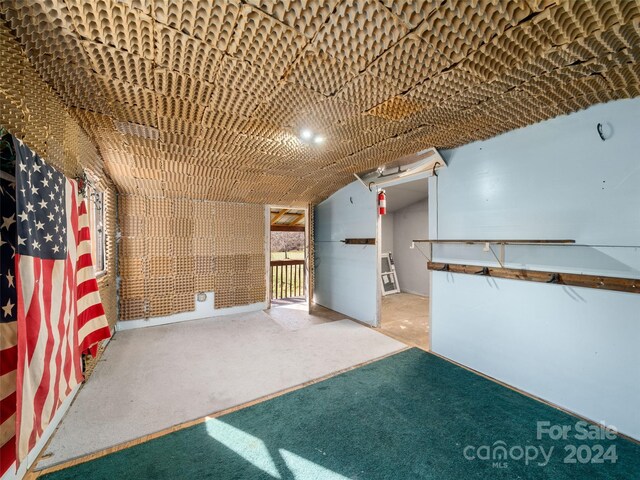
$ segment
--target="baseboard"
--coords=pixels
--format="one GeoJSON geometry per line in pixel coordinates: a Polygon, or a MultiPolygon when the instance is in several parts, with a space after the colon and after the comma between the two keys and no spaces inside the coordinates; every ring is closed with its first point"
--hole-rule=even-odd
{"type": "MultiPolygon", "coordinates": [[[[218,309],[212,308],[198,308],[194,311],[186,312],[167,316],[144,319],[121,321],[117,322],[116,327],[116,331],[122,331],[163,325],[198,320],[229,315],[254,312],[263,310],[267,308],[267,301],[245,305],[218,309]]],[[[206,296],[213,295],[213,292],[209,292],[206,296]]],[[[213,305],[213,300],[210,304],[213,305]]]]}
{"type": "Polygon", "coordinates": [[[401,293],[405,293],[414,295],[419,296],[425,298],[429,298],[429,294],[421,293],[415,291],[403,289],[401,289],[401,293]]]}
{"type": "MultiPolygon", "coordinates": [[[[581,414],[552,402],[527,391],[521,389],[489,375],[436,352],[430,350],[430,353],[448,362],[475,374],[502,386],[548,406],[598,427],[602,427],[602,423],[584,416],[581,414]]],[[[620,437],[640,445],[640,439],[616,430],[615,434],[620,437]]]]}
{"type": "Polygon", "coordinates": [[[22,463],[19,469],[15,472],[15,462],[0,479],[1,480],[21,480],[26,474],[29,468],[34,464],[41,452],[45,447],[72,403],[82,384],[77,384],[63,402],[50,423],[32,450],[28,454],[26,458],[22,463]]]}

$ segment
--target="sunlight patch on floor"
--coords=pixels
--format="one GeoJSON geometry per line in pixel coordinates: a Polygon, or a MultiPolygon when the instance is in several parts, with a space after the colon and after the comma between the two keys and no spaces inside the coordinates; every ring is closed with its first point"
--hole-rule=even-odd
{"type": "Polygon", "coordinates": [[[207,417],[205,424],[208,435],[228,448],[259,469],[273,477],[278,479],[282,478],[272,457],[264,442],[258,438],[223,422],[215,418],[207,417]]]}
{"type": "MultiPolygon", "coordinates": [[[[208,435],[225,446],[251,464],[272,477],[278,479],[282,478],[277,466],[266,445],[262,440],[252,435],[215,418],[207,417],[205,425],[208,435]]],[[[295,480],[348,480],[348,478],[291,452],[284,449],[278,449],[279,453],[286,465],[295,480]]]]}
{"type": "Polygon", "coordinates": [[[287,466],[296,480],[349,480],[348,478],[297,455],[281,448],[279,451],[287,466]]]}

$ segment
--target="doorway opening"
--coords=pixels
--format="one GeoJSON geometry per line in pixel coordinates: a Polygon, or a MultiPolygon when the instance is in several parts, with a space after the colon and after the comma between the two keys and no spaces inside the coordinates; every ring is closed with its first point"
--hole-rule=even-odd
{"type": "Polygon", "coordinates": [[[307,272],[306,263],[307,259],[306,232],[306,209],[294,208],[278,208],[272,207],[270,211],[270,263],[268,283],[272,307],[302,304],[307,302],[307,272]]]}
{"type": "Polygon", "coordinates": [[[425,349],[429,348],[429,288],[430,277],[425,257],[418,247],[412,247],[412,240],[428,238],[428,180],[424,178],[391,186],[385,188],[387,207],[387,214],[380,217],[379,241],[380,245],[380,309],[380,328],[387,334],[403,342],[425,349]]]}

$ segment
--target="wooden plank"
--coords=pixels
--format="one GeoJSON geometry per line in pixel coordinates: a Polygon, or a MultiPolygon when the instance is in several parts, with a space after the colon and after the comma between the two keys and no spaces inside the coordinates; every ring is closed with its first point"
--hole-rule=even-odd
{"type": "Polygon", "coordinates": [[[301,259],[295,259],[291,260],[273,260],[270,262],[271,266],[276,266],[295,265],[300,265],[304,264],[305,261],[301,259]]]}
{"type": "Polygon", "coordinates": [[[454,273],[472,274],[502,278],[572,286],[635,293],[640,293],[640,279],[633,279],[582,274],[577,274],[503,268],[461,264],[452,264],[428,262],[428,269],[436,271],[446,271],[454,273]]]}
{"type": "Polygon", "coordinates": [[[575,244],[575,240],[567,239],[549,239],[543,240],[539,239],[535,240],[518,239],[508,240],[489,240],[455,239],[439,240],[421,239],[411,240],[416,243],[448,244],[483,244],[487,243],[494,244],[523,244],[527,245],[544,244],[575,244]]]}
{"type": "Polygon", "coordinates": [[[376,243],[375,238],[348,238],[342,241],[342,242],[349,245],[375,245],[376,243]]]}
{"type": "Polygon", "coordinates": [[[271,225],[270,230],[273,231],[296,232],[305,232],[305,228],[304,225],[271,225]]]}

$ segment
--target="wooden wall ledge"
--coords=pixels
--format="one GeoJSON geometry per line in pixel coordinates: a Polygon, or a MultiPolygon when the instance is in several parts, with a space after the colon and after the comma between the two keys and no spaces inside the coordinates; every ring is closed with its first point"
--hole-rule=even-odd
{"type": "Polygon", "coordinates": [[[485,276],[563,285],[635,293],[640,293],[640,279],[633,279],[580,274],[546,272],[542,271],[489,267],[473,265],[427,262],[429,270],[485,276]]]}

